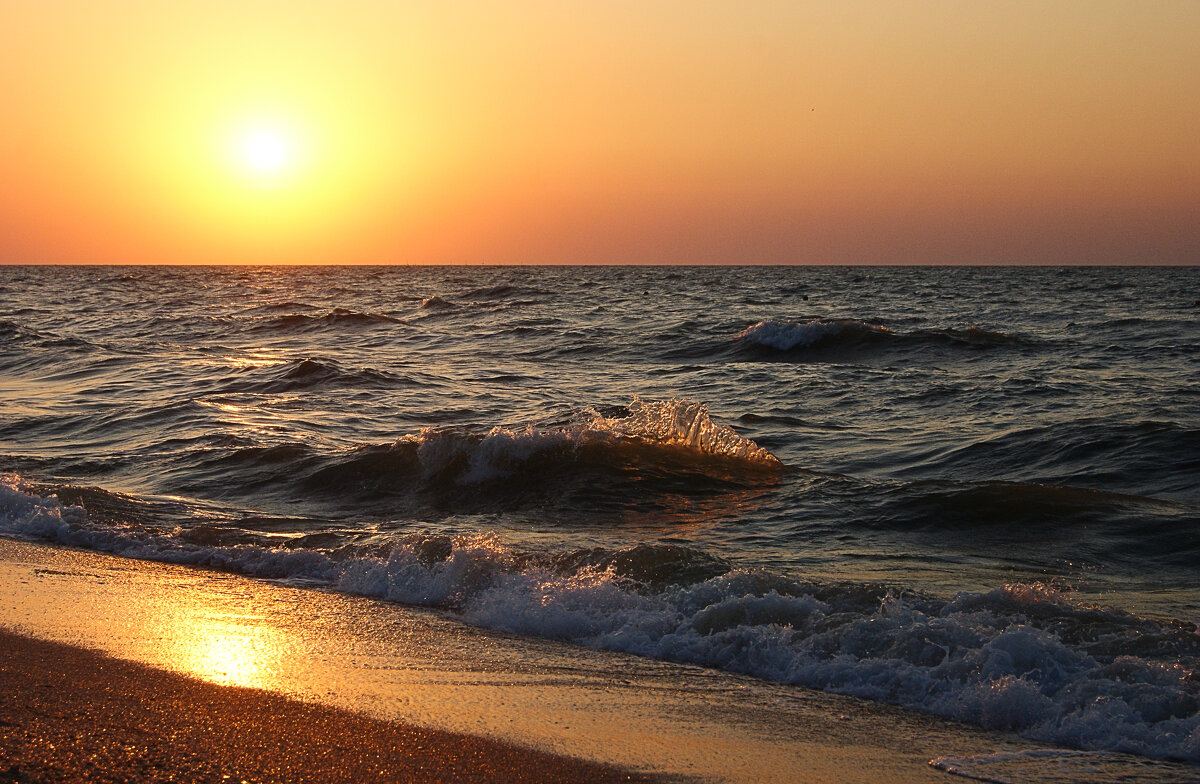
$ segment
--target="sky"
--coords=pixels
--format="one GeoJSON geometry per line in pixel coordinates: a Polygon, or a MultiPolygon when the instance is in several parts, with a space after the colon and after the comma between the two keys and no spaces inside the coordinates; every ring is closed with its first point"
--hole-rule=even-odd
{"type": "Polygon", "coordinates": [[[477,263],[986,264],[1200,263],[1200,5],[1196,0],[944,1],[664,0],[204,0],[4,0],[0,5],[0,263],[477,263]]]}

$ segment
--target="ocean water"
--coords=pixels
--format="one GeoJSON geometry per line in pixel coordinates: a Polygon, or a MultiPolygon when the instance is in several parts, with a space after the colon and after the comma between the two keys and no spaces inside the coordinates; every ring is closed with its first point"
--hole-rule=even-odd
{"type": "Polygon", "coordinates": [[[1075,748],[1200,762],[1200,274],[1198,268],[487,268],[0,267],[0,534],[239,573],[443,609],[473,625],[715,668],[883,701],[1075,748]]]}

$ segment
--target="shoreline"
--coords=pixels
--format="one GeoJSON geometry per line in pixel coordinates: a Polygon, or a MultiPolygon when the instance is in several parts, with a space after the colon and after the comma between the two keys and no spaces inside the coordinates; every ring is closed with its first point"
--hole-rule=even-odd
{"type": "Polygon", "coordinates": [[[663,780],[482,738],[379,720],[321,705],[300,702],[260,689],[217,685],[78,648],[0,631],[0,780],[13,782],[234,781],[247,782],[527,782],[566,781],[600,784],[663,780]]]}
{"type": "MultiPolygon", "coordinates": [[[[988,731],[866,700],[769,683],[716,671],[481,630],[441,614],[359,597],[245,578],[229,574],[0,538],[0,629],[25,638],[73,646],[63,657],[110,655],[111,668],[134,667],[150,680],[184,677],[201,705],[224,686],[252,686],[263,704],[289,700],[296,710],[340,711],[345,721],[378,721],[402,734],[447,732],[479,744],[480,763],[510,759],[513,776],[535,759],[576,766],[566,781],[674,780],[718,782],[777,781],[900,784],[954,780],[929,765],[934,758],[1028,751],[1039,747],[1009,734],[988,731]]],[[[62,716],[86,730],[89,707],[81,696],[62,716]]],[[[54,680],[52,655],[36,677],[54,680]]],[[[487,774],[487,781],[523,780],[487,774]]],[[[555,781],[555,777],[540,773],[532,780],[555,781]]],[[[209,721],[226,724],[219,710],[209,721]]],[[[69,667],[56,676],[69,680],[69,667]]]]}

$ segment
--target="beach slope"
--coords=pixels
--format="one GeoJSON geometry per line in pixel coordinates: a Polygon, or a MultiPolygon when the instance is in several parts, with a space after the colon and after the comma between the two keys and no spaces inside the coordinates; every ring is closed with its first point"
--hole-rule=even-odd
{"type": "Polygon", "coordinates": [[[0,632],[0,782],[371,782],[646,782],[651,778],[481,738],[373,719],[338,709],[295,701],[260,689],[220,686],[81,649],[0,632]]]}

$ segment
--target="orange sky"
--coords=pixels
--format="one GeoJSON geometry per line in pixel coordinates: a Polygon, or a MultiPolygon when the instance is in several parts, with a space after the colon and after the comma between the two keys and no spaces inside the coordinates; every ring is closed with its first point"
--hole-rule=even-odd
{"type": "Polygon", "coordinates": [[[814,2],[484,0],[210,0],[192,3],[140,0],[3,0],[0,17],[0,263],[1200,263],[1200,1],[814,2]],[[264,126],[283,141],[287,162],[266,175],[239,156],[247,135],[264,126]]]}

